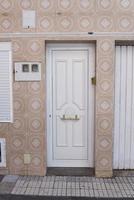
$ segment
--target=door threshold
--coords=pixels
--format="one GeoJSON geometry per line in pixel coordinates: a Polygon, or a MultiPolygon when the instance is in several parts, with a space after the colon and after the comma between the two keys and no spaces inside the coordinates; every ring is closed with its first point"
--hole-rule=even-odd
{"type": "Polygon", "coordinates": [[[134,178],[134,169],[125,169],[123,170],[119,169],[117,170],[113,170],[114,177],[119,176],[128,176],[132,177],[133,176],[134,178]]]}
{"type": "Polygon", "coordinates": [[[95,172],[94,173],[94,168],[90,168],[76,167],[78,168],[72,167],[48,167],[47,170],[47,176],[94,176],[95,172]]]}

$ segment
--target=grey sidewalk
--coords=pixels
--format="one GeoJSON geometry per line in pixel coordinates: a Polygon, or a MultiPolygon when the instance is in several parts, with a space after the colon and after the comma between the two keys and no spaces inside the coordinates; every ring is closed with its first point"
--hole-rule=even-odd
{"type": "Polygon", "coordinates": [[[117,177],[109,179],[103,178],[87,177],[61,176],[46,176],[42,177],[34,176],[9,176],[9,175],[4,177],[1,183],[0,188],[0,192],[3,193],[7,193],[17,195],[24,195],[45,196],[54,196],[58,197],[62,196],[71,197],[100,197],[108,199],[113,197],[116,198],[127,198],[129,197],[134,198],[134,177],[117,177]]]}

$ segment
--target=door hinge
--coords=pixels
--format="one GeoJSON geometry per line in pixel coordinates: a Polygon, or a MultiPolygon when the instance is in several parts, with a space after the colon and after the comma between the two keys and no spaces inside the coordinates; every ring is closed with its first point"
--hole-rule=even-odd
{"type": "Polygon", "coordinates": [[[95,85],[96,85],[96,77],[92,77],[91,80],[92,84],[95,85]]]}

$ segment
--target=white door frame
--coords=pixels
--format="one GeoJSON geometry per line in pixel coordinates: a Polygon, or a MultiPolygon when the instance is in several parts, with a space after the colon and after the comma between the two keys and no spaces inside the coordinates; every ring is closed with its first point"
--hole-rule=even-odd
{"type": "MultiPolygon", "coordinates": [[[[95,76],[95,45],[92,43],[48,43],[46,46],[46,96],[47,94],[46,101],[47,99],[46,105],[47,107],[46,111],[47,113],[46,117],[47,125],[47,166],[50,167],[59,167],[57,166],[53,166],[52,153],[52,146],[53,148],[52,139],[52,129],[53,131],[52,124],[53,121],[52,116],[53,116],[52,109],[52,80],[53,82],[52,73],[52,63],[51,59],[52,51],[55,50],[84,50],[88,51],[88,78],[89,82],[88,89],[88,125],[87,129],[88,131],[88,166],[85,167],[94,167],[94,99],[95,101],[94,94],[94,86],[90,84],[91,80],[91,78],[95,76]],[[89,92],[90,90],[90,98],[89,96],[89,92]],[[89,112],[90,109],[91,112],[89,112]]],[[[67,167],[69,166],[64,166],[67,167]]]]}

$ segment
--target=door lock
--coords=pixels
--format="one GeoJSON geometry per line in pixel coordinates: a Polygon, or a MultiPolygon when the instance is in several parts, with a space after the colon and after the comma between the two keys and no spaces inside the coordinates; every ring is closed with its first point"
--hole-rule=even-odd
{"type": "Polygon", "coordinates": [[[96,85],[96,77],[92,77],[91,80],[92,84],[95,85],[96,85]]]}

